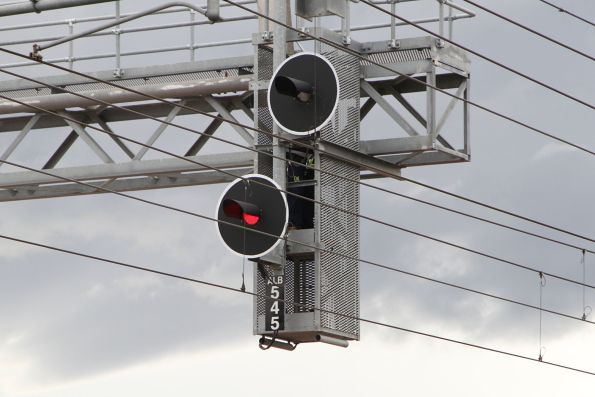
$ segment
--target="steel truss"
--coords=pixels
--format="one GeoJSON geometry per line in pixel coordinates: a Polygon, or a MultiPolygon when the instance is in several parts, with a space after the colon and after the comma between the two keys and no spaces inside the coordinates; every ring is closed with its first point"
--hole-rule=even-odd
{"type": "MultiPolygon", "coordinates": [[[[7,160],[24,142],[43,137],[39,130],[66,126],[69,133],[59,146],[49,153],[44,164],[27,164],[79,181],[89,182],[118,191],[128,191],[229,182],[230,177],[179,159],[145,160],[146,146],[135,152],[124,142],[114,135],[109,136],[129,161],[115,163],[113,149],[99,143],[81,125],[57,116],[40,113],[23,116],[30,109],[7,101],[0,101],[0,132],[13,135],[9,145],[1,150],[0,160],[7,160]],[[78,140],[95,154],[97,165],[60,167],[61,162],[78,140]]],[[[361,109],[361,119],[365,119],[373,107],[381,108],[395,123],[389,127],[397,136],[385,139],[362,139],[359,152],[349,151],[321,141],[321,150],[368,164],[370,169],[361,169],[367,176],[384,167],[394,173],[405,167],[465,161],[469,160],[469,129],[467,104],[459,104],[464,107],[463,133],[464,148],[457,150],[442,136],[442,129],[457,101],[454,97],[441,116],[436,115],[436,94],[434,90],[374,65],[362,62],[361,96],[364,100],[361,109]],[[422,111],[415,108],[407,99],[408,94],[426,93],[426,109],[422,111]],[[413,116],[419,125],[413,125],[406,120],[403,110],[413,116]],[[388,101],[391,97],[401,104],[401,110],[388,101]]],[[[237,122],[236,113],[242,113],[252,119],[253,95],[253,57],[236,57],[168,66],[127,70],[127,79],[114,79],[111,71],[95,73],[96,77],[111,80],[139,91],[169,99],[237,122]]],[[[142,119],[145,114],[172,122],[178,117],[190,115],[192,111],[156,101],[147,101],[145,97],[72,75],[63,75],[39,79],[64,90],[58,91],[24,80],[13,80],[0,83],[0,93],[60,114],[111,131],[116,122],[142,119]],[[114,104],[125,104],[123,108],[139,112],[134,113],[108,106],[99,106],[92,99],[84,100],[65,91],[71,91],[114,104]]],[[[389,49],[386,42],[351,43],[351,47],[394,70],[443,89],[456,90],[457,97],[468,98],[469,78],[465,56],[454,47],[443,46],[431,37],[400,40],[399,50],[389,49]]],[[[4,172],[0,174],[0,201],[8,201],[102,193],[89,188],[26,171],[22,172],[4,172]]],[[[216,119],[211,121],[201,135],[180,155],[240,175],[252,172],[253,156],[249,151],[201,156],[202,148],[224,123],[216,119]]],[[[153,145],[164,132],[168,124],[160,124],[144,134],[146,145],[153,145]]],[[[244,128],[233,126],[243,145],[253,146],[253,134],[244,128]]],[[[342,38],[333,31],[321,30],[320,35],[338,41],[342,38]]],[[[257,35],[254,42],[258,44],[263,40],[257,35]]]]}

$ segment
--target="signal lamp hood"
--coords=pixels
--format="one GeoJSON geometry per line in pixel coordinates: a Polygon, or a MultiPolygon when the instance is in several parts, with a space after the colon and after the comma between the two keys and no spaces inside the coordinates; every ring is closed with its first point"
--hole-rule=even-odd
{"type": "Polygon", "coordinates": [[[259,207],[253,204],[247,202],[236,200],[229,199],[225,199],[222,204],[224,213],[228,216],[234,218],[242,220],[248,225],[252,226],[257,224],[260,221],[261,211],[259,207]]]}
{"type": "Polygon", "coordinates": [[[303,103],[309,102],[313,94],[314,89],[311,84],[307,82],[302,80],[289,77],[282,75],[276,75],[274,82],[275,87],[280,94],[296,98],[298,100],[303,103]]]}

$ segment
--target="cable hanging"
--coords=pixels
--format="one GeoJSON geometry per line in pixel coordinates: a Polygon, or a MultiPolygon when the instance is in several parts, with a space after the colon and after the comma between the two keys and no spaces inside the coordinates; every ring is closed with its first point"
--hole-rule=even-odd
{"type": "MultiPolygon", "coordinates": [[[[575,317],[567,314],[517,301],[496,295],[484,292],[459,285],[439,280],[397,268],[366,260],[360,257],[355,257],[338,252],[332,248],[322,248],[302,242],[292,240],[285,236],[284,241],[295,243],[314,249],[319,249],[323,252],[328,253],[344,258],[358,261],[365,264],[435,283],[468,292],[514,304],[550,313],[559,316],[575,320],[582,320],[595,325],[595,322],[575,317]]],[[[269,237],[277,237],[268,233],[247,228],[243,226],[215,219],[211,217],[159,203],[133,196],[103,187],[99,181],[98,185],[75,180],[71,178],[61,176],[43,170],[39,170],[6,160],[0,162],[16,167],[45,175],[52,176],[64,181],[78,184],[89,187],[94,190],[98,190],[158,207],[193,216],[199,218],[220,223],[237,228],[242,228],[244,232],[246,231],[269,237]]],[[[587,287],[595,288],[594,286],[580,284],[587,287]]],[[[538,274],[543,274],[540,270],[538,274]]],[[[264,278],[268,278],[265,273],[264,278]]]]}
{"type": "Polygon", "coordinates": [[[546,350],[542,342],[542,316],[543,312],[541,309],[543,306],[542,302],[543,300],[543,290],[546,285],[546,279],[544,273],[539,272],[539,308],[540,306],[539,315],[539,348],[538,361],[543,362],[543,356],[546,350]]]}
{"type": "MultiPolygon", "coordinates": [[[[466,343],[453,340],[450,340],[452,342],[464,344],[469,346],[481,348],[486,350],[495,351],[496,350],[466,343]]],[[[391,326],[391,328],[394,328],[423,335],[437,337],[433,335],[425,334],[419,332],[408,330],[402,328],[391,326]]],[[[557,366],[568,369],[577,370],[570,367],[562,366],[552,363],[548,363],[548,364],[557,366]]],[[[353,318],[362,321],[369,322],[375,324],[380,324],[376,322],[359,318],[353,318]]],[[[530,359],[531,358],[519,356],[511,353],[501,352],[504,354],[530,359]]],[[[24,242],[24,240],[20,240],[12,238],[8,238],[14,241],[24,242]]],[[[449,340],[448,338],[436,337],[439,339],[445,340],[449,340]]],[[[594,374],[586,371],[578,370],[579,371],[591,374],[594,374]]],[[[230,289],[241,292],[245,292],[240,290],[230,289]]],[[[334,314],[343,315],[340,313],[336,313],[330,312],[334,314]]],[[[67,252],[65,250],[57,249],[63,252],[67,252]]],[[[540,273],[540,277],[544,277],[542,273],[540,273]]],[[[327,310],[321,309],[316,309],[319,310],[325,311],[327,310]]],[[[6,236],[0,236],[2,238],[6,238],[6,236]]],[[[539,361],[541,361],[541,354],[539,361]]],[[[33,245],[42,246],[37,244],[33,245]]],[[[47,245],[45,248],[49,248],[47,245]]],[[[292,303],[298,305],[300,304],[292,303]]],[[[114,263],[113,261],[110,262],[114,263]]]]}
{"type": "MultiPolygon", "coordinates": [[[[387,10],[367,0],[361,0],[361,2],[392,17],[396,18],[403,22],[415,27],[433,36],[458,47],[512,73],[523,78],[565,97],[575,102],[585,106],[595,111],[595,106],[585,101],[565,92],[539,80],[491,58],[442,35],[436,33],[416,23],[387,10]]],[[[229,0],[223,0],[225,1],[233,4],[233,2],[229,0]]]]}
{"type": "MultiPolygon", "coordinates": [[[[326,203],[307,197],[302,196],[286,190],[273,188],[267,185],[263,185],[290,195],[349,214],[383,225],[428,239],[437,242],[472,253],[523,269],[535,272],[541,271],[535,268],[512,261],[456,244],[421,233],[363,215],[326,203]]],[[[145,147],[149,147],[154,150],[191,163],[220,172],[233,177],[243,179],[242,177],[220,169],[173,153],[168,151],[147,145],[139,141],[119,135],[68,117],[63,114],[58,117],[77,123],[81,125],[104,133],[108,133],[119,138],[145,147]]],[[[2,98],[45,113],[58,116],[58,114],[18,100],[0,95],[0,98],[2,98]]],[[[549,273],[543,273],[554,278],[568,282],[583,285],[580,282],[564,277],[549,273]]],[[[356,260],[362,260],[358,258],[349,258],[356,260]]],[[[588,286],[591,288],[595,288],[595,286],[588,286]]],[[[256,180],[252,183],[258,183],[256,180]]]]}
{"type": "MultiPolygon", "coordinates": [[[[582,311],[583,313],[581,319],[586,322],[588,316],[589,316],[592,311],[592,308],[586,304],[586,290],[583,286],[582,289],[582,311]]],[[[582,275],[583,285],[586,281],[586,251],[582,249],[581,258],[582,271],[582,275]]]]}
{"type": "Polygon", "coordinates": [[[545,0],[538,0],[543,3],[548,5],[558,10],[559,12],[564,13],[573,17],[594,27],[595,27],[595,23],[582,17],[577,14],[567,10],[555,4],[545,0]]]}
{"type": "MultiPolygon", "coordinates": [[[[399,193],[358,180],[353,180],[344,176],[320,169],[306,163],[305,167],[317,171],[339,178],[347,182],[357,183],[363,186],[408,199],[465,216],[508,229],[573,248],[581,250],[586,248],[581,247],[520,229],[516,228],[456,210],[399,193]]],[[[86,99],[91,100],[103,105],[108,106],[154,120],[162,124],[173,126],[203,136],[207,135],[203,132],[199,131],[168,121],[157,118],[138,111],[113,104],[72,91],[66,90],[50,84],[16,73],[0,69],[1,72],[58,90],[59,88],[63,92],[86,99]]],[[[399,178],[408,182],[420,185],[440,192],[464,200],[516,217],[578,237],[585,238],[576,234],[557,228],[553,227],[541,222],[517,215],[511,212],[502,210],[459,195],[455,195],[426,184],[401,176],[399,178]]],[[[252,147],[239,144],[213,135],[209,135],[210,139],[214,139],[237,147],[282,160],[290,164],[303,165],[285,157],[280,157],[263,150],[259,150],[252,147]]],[[[234,122],[232,124],[237,125],[260,132],[267,134],[276,135],[269,132],[251,127],[250,126],[234,122]]],[[[316,149],[312,144],[302,144],[308,149],[316,149]]],[[[217,119],[217,116],[207,114],[209,117],[217,119]]],[[[586,250],[591,253],[595,253],[593,250],[586,250]]],[[[338,156],[339,160],[343,160],[342,156],[338,156]]],[[[320,153],[326,153],[323,149],[320,153]]],[[[89,124],[82,124],[88,127],[89,124]]],[[[107,131],[99,130],[104,133],[107,131]]]]}
{"type": "MultiPolygon", "coordinates": [[[[350,212],[340,208],[336,208],[339,210],[361,218],[365,219],[393,228],[438,242],[489,258],[523,268],[534,270],[534,269],[523,265],[474,250],[442,240],[437,239],[418,232],[407,229],[369,217],[359,214],[350,212]]],[[[142,143],[138,141],[127,138],[84,123],[80,124],[104,133],[108,133],[130,142],[156,150],[180,159],[218,171],[225,173],[230,176],[237,177],[236,175],[223,171],[214,167],[208,166],[199,162],[193,161],[181,156],[176,155],[172,153],[158,149],[142,143]]],[[[50,114],[56,115],[57,114],[32,105],[30,106],[14,99],[13,101],[50,114]]],[[[309,198],[298,197],[312,201],[322,205],[328,205],[328,204],[317,202],[309,198]]],[[[294,193],[283,191],[287,194],[299,196],[294,193]]],[[[71,121],[81,123],[73,119],[70,119],[71,121]]],[[[61,115],[60,117],[67,119],[68,118],[61,115]]],[[[12,100],[12,99],[5,97],[5,99],[12,100]]]]}
{"type": "MultiPolygon", "coordinates": [[[[523,122],[492,109],[465,98],[460,97],[447,91],[403,73],[373,60],[368,57],[363,56],[357,52],[321,37],[318,37],[306,31],[297,29],[283,22],[278,21],[262,13],[247,8],[229,0],[223,0],[229,3],[265,19],[280,25],[299,34],[300,36],[307,37],[318,42],[324,43],[340,51],[342,51],[368,63],[379,67],[421,85],[463,102],[501,118],[557,141],[565,144],[592,155],[595,155],[595,151],[576,144],[523,122]]],[[[62,69],[58,64],[53,66],[62,69]]],[[[20,54],[20,57],[29,58],[20,54]]],[[[9,51],[5,49],[0,49],[2,51],[9,51]]],[[[378,8],[384,12],[383,8],[378,8]]],[[[65,71],[69,70],[63,67],[65,71]]]]}
{"type": "Polygon", "coordinates": [[[542,363],[558,368],[595,376],[595,372],[553,362],[546,361],[503,350],[463,341],[438,335],[402,327],[396,325],[347,314],[313,305],[305,304],[291,301],[287,299],[273,298],[269,296],[249,291],[242,291],[239,289],[195,278],[183,276],[125,262],[110,259],[63,248],[0,234],[0,238],[7,240],[71,255],[106,263],[159,275],[221,289],[267,300],[276,300],[287,304],[334,315],[348,319],[400,331],[414,334],[452,343],[495,353],[529,361],[542,363]]]}
{"type": "MultiPolygon", "coordinates": [[[[120,86],[111,82],[95,78],[73,70],[68,69],[41,61],[42,64],[56,68],[112,86],[116,88],[121,89],[174,106],[180,107],[205,116],[261,133],[287,141],[287,138],[280,137],[276,134],[236,122],[216,115],[212,115],[201,110],[146,94],[130,88],[120,86]]],[[[595,242],[595,239],[577,234],[521,215],[456,194],[435,187],[412,179],[401,176],[397,179],[406,181],[474,204],[545,227],[589,241],[595,242]]],[[[95,99],[92,100],[117,108],[141,115],[145,117],[195,133],[201,133],[157,118],[148,116],[136,111],[111,104],[95,99]]],[[[0,69],[2,72],[47,86],[51,85],[15,73],[0,69]]],[[[310,144],[292,140],[292,144],[308,148],[313,148],[310,144]]],[[[387,192],[392,192],[385,189],[379,188],[364,182],[358,181],[361,185],[387,192]]],[[[17,56],[26,57],[26,56],[4,49],[0,48],[0,50],[17,56]]],[[[395,176],[382,172],[382,170],[374,170],[388,177],[395,178],[395,176]]],[[[355,165],[362,166],[358,162],[341,158],[339,159],[354,163],[355,165]]],[[[92,99],[71,91],[70,93],[85,98],[92,99]]],[[[240,147],[246,148],[248,147],[233,143],[227,142],[240,147]]],[[[221,140],[220,138],[212,136],[211,138],[221,140]]],[[[320,153],[325,153],[322,149],[320,153]]],[[[253,151],[256,149],[248,148],[253,151]]],[[[339,176],[345,180],[346,178],[339,176]]]]}
{"type": "Polygon", "coordinates": [[[497,12],[486,7],[471,0],[462,0],[493,15],[512,24],[536,35],[557,45],[567,49],[580,55],[592,61],[595,61],[595,57],[588,54],[575,48],[565,44],[553,38],[535,30],[525,25],[511,19],[497,12]]]}

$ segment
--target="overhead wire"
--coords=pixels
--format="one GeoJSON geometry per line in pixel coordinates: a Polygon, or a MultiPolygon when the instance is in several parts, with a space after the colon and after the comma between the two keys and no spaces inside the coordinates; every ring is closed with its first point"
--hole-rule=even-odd
{"type": "MultiPolygon", "coordinates": [[[[246,146],[217,137],[210,136],[211,138],[248,150],[282,160],[290,164],[303,165],[300,163],[283,157],[275,156],[270,153],[246,146]]],[[[174,126],[204,136],[204,133],[170,122],[166,121],[129,109],[116,105],[111,105],[116,108],[132,112],[165,124],[174,126]]],[[[359,217],[399,230],[416,235],[421,236],[418,232],[375,219],[361,214],[351,213],[350,215],[359,217]]],[[[444,244],[457,248],[481,255],[488,255],[468,248],[444,240],[436,239],[430,236],[422,236],[444,244]]],[[[90,99],[100,104],[106,105],[110,104],[104,101],[86,96],[82,94],[62,89],[63,92],[72,94],[86,99],[90,99]]],[[[358,183],[362,181],[353,180],[315,167],[310,167],[315,170],[325,173],[331,174],[349,182],[358,183]]],[[[20,77],[40,84],[45,84],[40,81],[12,72],[5,71],[0,69],[1,72],[7,73],[16,77],[20,77]]],[[[588,251],[595,254],[592,250],[588,250],[574,245],[572,248],[588,251]]],[[[49,88],[56,89],[60,88],[50,84],[46,84],[49,88]]],[[[526,234],[540,236],[533,233],[522,231],[526,234]]],[[[546,240],[553,240],[541,235],[540,237],[546,240]]],[[[487,220],[485,221],[489,223],[498,224],[498,223],[487,220]]],[[[105,130],[97,129],[101,132],[108,133],[105,130]]],[[[562,245],[572,246],[560,241],[562,245]]],[[[472,215],[466,214],[473,218],[479,218],[472,215]]],[[[496,259],[496,257],[490,255],[489,258],[496,259]]],[[[148,148],[154,148],[149,145],[144,145],[148,148]]],[[[512,230],[521,230],[515,228],[509,227],[512,230]]],[[[112,132],[109,134],[120,137],[112,132]]],[[[405,195],[397,194],[399,196],[410,197],[405,195]]],[[[419,201],[419,199],[415,199],[411,197],[412,200],[419,201]]],[[[458,212],[455,209],[451,212],[458,212]]],[[[214,167],[213,170],[219,170],[214,167]]],[[[440,208],[442,206],[434,205],[440,208]]],[[[369,184],[362,184],[367,186],[369,184]]],[[[179,158],[184,159],[184,157],[179,158]]]]}
{"type": "MultiPolygon", "coordinates": [[[[191,129],[172,122],[159,119],[134,110],[111,104],[96,98],[89,97],[80,93],[66,90],[14,72],[11,72],[0,69],[0,72],[4,72],[13,76],[29,80],[36,83],[43,84],[53,89],[60,89],[62,92],[71,94],[86,99],[92,100],[100,104],[107,105],[146,117],[167,125],[171,125],[191,132],[202,136],[206,135],[202,132],[191,129]]],[[[554,242],[580,250],[585,250],[591,253],[595,253],[593,251],[566,243],[533,233],[474,216],[431,203],[382,188],[378,189],[392,193],[398,196],[405,197],[415,201],[424,202],[439,208],[444,208],[455,213],[460,213],[473,218],[483,220],[488,223],[498,225],[530,235],[554,242]]],[[[256,149],[252,147],[243,145],[221,138],[211,136],[211,139],[215,139],[231,145],[276,158],[278,157],[268,152],[256,149]]],[[[336,174],[314,167],[308,166],[315,170],[335,176],[352,183],[360,183],[365,186],[375,187],[374,186],[336,174]]],[[[394,225],[388,224],[388,226],[393,227],[406,232],[415,234],[417,232],[394,225]]],[[[279,157],[279,159],[291,164],[302,165],[301,163],[288,159],[279,157]]],[[[376,222],[378,221],[367,216],[368,220],[376,222]]],[[[122,137],[112,132],[108,132],[116,137],[122,137]]],[[[101,132],[109,133],[103,129],[97,129],[101,132]]],[[[155,149],[149,145],[144,145],[145,147],[155,149]]],[[[453,243],[440,241],[448,245],[453,243]]],[[[89,127],[90,124],[83,124],[89,127]]],[[[362,216],[360,213],[356,216],[362,216]]]]}
{"type": "MultiPolygon", "coordinates": [[[[351,49],[346,46],[337,44],[330,40],[316,36],[304,30],[297,29],[290,25],[259,12],[243,6],[230,0],[222,0],[253,14],[266,19],[269,21],[282,26],[297,33],[301,36],[326,44],[338,50],[349,54],[359,59],[376,66],[421,85],[451,97],[506,120],[552,139],[575,148],[591,155],[595,155],[595,151],[571,142],[539,128],[535,127],[487,107],[465,98],[458,96],[438,87],[398,71],[385,65],[375,61],[351,49]]],[[[26,55],[19,54],[20,57],[28,58],[26,55]]],[[[0,49],[2,51],[8,51],[5,49],[0,49]]],[[[378,8],[384,12],[383,8],[378,8]]],[[[62,66],[54,65],[60,68],[62,66]]],[[[69,69],[62,68],[67,71],[69,69]]]]}
{"type": "MultiPolygon", "coordinates": [[[[482,255],[483,253],[473,250],[471,250],[465,247],[459,246],[455,244],[454,246],[461,249],[467,250],[470,252],[476,253],[480,255],[482,255]]],[[[418,233],[407,229],[401,228],[397,226],[388,224],[387,226],[395,227],[395,228],[411,233],[416,234],[418,233]]],[[[442,242],[448,245],[450,245],[453,243],[445,242],[442,240],[434,239],[435,240],[435,241],[442,242]]],[[[484,254],[485,255],[489,255],[487,257],[498,260],[499,258],[492,256],[488,254],[484,254]]],[[[367,218],[370,220],[375,222],[379,221],[371,218],[367,218]]],[[[503,260],[506,264],[507,263],[513,264],[509,261],[503,260]]],[[[352,214],[356,216],[361,216],[361,214],[352,214]]],[[[426,235],[423,235],[431,239],[433,239],[433,238],[430,237],[426,235]]],[[[80,122],[76,121],[74,121],[78,123],[80,122]]],[[[91,126],[90,126],[92,128],[96,128],[91,126]]],[[[10,101],[10,98],[6,98],[9,99],[10,101]]],[[[324,203],[320,203],[323,204],[324,206],[324,203]]],[[[160,121],[162,120],[157,120],[160,121]]],[[[135,142],[138,143],[140,142],[135,142]]],[[[420,235],[422,234],[417,234],[420,235]]],[[[522,266],[524,265],[519,265],[522,266]]]]}
{"type": "MultiPolygon", "coordinates": [[[[289,141],[298,146],[319,150],[322,154],[326,152],[322,149],[318,149],[313,146],[306,143],[289,139],[265,130],[242,124],[186,105],[167,100],[132,89],[128,87],[124,87],[109,81],[96,78],[92,76],[43,61],[38,61],[42,64],[109,85],[119,89],[134,93],[173,106],[179,107],[211,118],[220,120],[229,124],[239,126],[252,131],[279,138],[280,140],[289,141]]],[[[594,238],[581,235],[519,214],[460,195],[408,178],[401,176],[397,177],[377,169],[372,169],[376,172],[388,177],[409,182],[471,203],[532,223],[566,234],[592,242],[595,242],[594,238]]],[[[1,51],[20,57],[27,57],[27,56],[4,48],[0,48],[1,51]]],[[[361,166],[363,165],[349,159],[341,158],[343,160],[361,166]]],[[[42,82],[20,75],[21,77],[42,84],[42,82]]],[[[372,188],[377,189],[374,185],[364,183],[360,181],[360,183],[372,188]]],[[[415,81],[420,81],[407,75],[402,75],[415,81]]],[[[162,123],[168,123],[155,117],[154,119],[162,123]]],[[[198,132],[190,130],[186,127],[177,126],[195,133],[198,132]]],[[[3,69],[3,73],[13,74],[3,69]]],[[[211,137],[211,139],[219,139],[216,137],[211,137]]],[[[424,82],[419,82],[425,85],[428,84],[424,82]]],[[[446,93],[456,98],[453,94],[446,93]]],[[[330,154],[329,155],[336,157],[336,155],[330,154]]],[[[382,64],[376,65],[384,67],[382,64]]],[[[394,71],[395,73],[400,74],[399,72],[394,71]]]]}
{"type": "Polygon", "coordinates": [[[556,9],[561,13],[565,13],[575,18],[592,26],[595,27],[595,23],[585,18],[584,18],[577,14],[561,7],[561,6],[555,4],[545,0],[538,0],[543,3],[548,5],[556,9]]]}
{"type": "MultiPolygon", "coordinates": [[[[133,268],[167,276],[195,282],[215,287],[223,288],[237,292],[247,293],[253,296],[259,296],[266,299],[270,299],[270,297],[253,293],[243,291],[233,288],[175,275],[150,269],[127,264],[120,262],[62,249],[7,236],[0,236],[2,238],[22,243],[34,245],[40,247],[80,256],[133,268]]],[[[357,317],[347,315],[319,308],[314,309],[349,318],[360,321],[404,331],[435,338],[485,350],[534,361],[539,361],[551,365],[562,368],[594,375],[595,373],[549,362],[534,359],[529,357],[472,344],[421,332],[407,329],[357,317]]],[[[544,311],[560,315],[571,318],[575,317],[543,309],[544,311]]],[[[102,190],[104,188],[97,186],[89,185],[96,189],[102,190]]],[[[535,306],[519,303],[525,306],[536,308],[535,306]]],[[[290,304],[301,305],[298,303],[285,301],[290,304]]],[[[128,197],[138,199],[137,197],[121,194],[128,197]]],[[[84,182],[72,180],[70,181],[84,184],[84,182]]],[[[483,294],[487,296],[496,297],[489,294],[483,294]]],[[[82,124],[77,120],[72,120],[77,123],[82,124]]],[[[507,301],[517,303],[510,300],[503,298],[507,301]]],[[[473,290],[463,288],[467,290],[473,292],[473,290]]],[[[120,136],[120,138],[125,139],[125,137],[120,136]]],[[[112,193],[121,193],[115,191],[112,193]]],[[[2,97],[9,100],[10,98],[2,97]]],[[[63,178],[55,175],[58,178],[63,178]]],[[[29,169],[35,171],[39,170],[29,169]]],[[[18,166],[14,163],[11,164],[18,166]]]]}
{"type": "MultiPolygon", "coordinates": [[[[256,233],[265,237],[272,237],[313,249],[319,249],[323,252],[359,262],[375,267],[431,282],[448,287],[517,305],[563,317],[588,323],[595,324],[594,321],[588,320],[584,317],[573,316],[562,312],[533,305],[498,295],[474,289],[457,284],[441,280],[391,266],[340,253],[332,247],[327,248],[323,248],[287,237],[280,238],[273,234],[246,227],[191,211],[135,196],[128,194],[102,186],[100,183],[96,184],[81,181],[24,165],[7,160],[0,160],[1,163],[44,175],[53,177],[66,182],[70,182],[87,187],[93,190],[98,190],[143,203],[176,212],[240,229],[244,232],[256,233]]],[[[590,287],[584,279],[580,286],[591,288],[595,288],[595,286],[590,287]]]]}
{"type": "MultiPolygon", "coordinates": [[[[419,278],[493,298],[541,310],[531,305],[450,283],[438,280],[371,261],[338,252],[332,249],[323,248],[292,240],[285,236],[284,240],[332,254],[348,259],[419,278]]],[[[103,187],[69,178],[8,161],[2,160],[7,164],[50,176],[66,181],[87,186],[93,189],[107,192],[164,208],[210,220],[240,227],[240,226],[203,215],[143,199],[103,187]]],[[[389,226],[440,242],[438,239],[393,225],[325,203],[299,195],[295,193],[275,188],[281,192],[353,215],[389,226]]],[[[595,290],[595,286],[553,274],[495,257],[462,247],[466,250],[519,267],[560,280],[595,290]]],[[[229,172],[179,156],[159,148],[150,147],[154,150],[210,168],[237,178],[243,178],[229,172]]],[[[15,99],[16,103],[31,107],[48,114],[56,114],[48,110],[44,110],[33,105],[24,103],[15,99]]],[[[551,313],[578,320],[586,320],[559,312],[543,309],[551,313]]],[[[144,146],[150,146],[120,135],[110,132],[120,138],[144,146]]],[[[278,238],[277,236],[252,229],[246,229],[252,232],[278,238]]],[[[107,133],[108,132],[92,126],[90,128],[107,133]]],[[[1,95],[0,98],[12,100],[1,95]]],[[[270,187],[266,183],[262,185],[270,187]]],[[[63,116],[66,120],[70,119],[63,116]]],[[[258,183],[256,180],[251,182],[258,183]]]]}
{"type": "Polygon", "coordinates": [[[595,57],[592,56],[576,48],[570,46],[525,25],[514,20],[483,5],[471,0],[462,0],[488,13],[493,15],[514,25],[531,33],[573,52],[582,56],[592,61],[595,61],[595,57]]]}
{"type": "MultiPolygon", "coordinates": [[[[341,46],[329,40],[311,34],[305,31],[297,29],[281,21],[278,21],[264,14],[238,4],[230,0],[223,0],[253,14],[285,27],[301,35],[324,43],[339,50],[350,54],[357,58],[370,63],[399,75],[442,93],[470,104],[478,108],[511,121],[556,140],[560,141],[593,155],[595,155],[594,151],[574,144],[531,126],[478,104],[467,99],[459,97],[455,95],[411,76],[404,74],[384,65],[369,59],[354,51],[344,46],[341,46]]],[[[540,222],[535,222],[528,217],[518,216],[511,211],[501,210],[494,206],[481,204],[477,201],[440,189],[404,177],[400,177],[400,179],[443,193],[447,194],[460,199],[500,212],[546,227],[565,233],[562,229],[540,222]]],[[[373,7],[387,13],[387,11],[373,4],[373,7]]],[[[587,237],[585,239],[595,243],[595,239],[587,237]]],[[[585,237],[572,233],[566,233],[581,238],[585,237]]],[[[365,0],[361,1],[370,4],[365,0]]]]}
{"type": "MultiPolygon", "coordinates": [[[[549,90],[565,97],[575,102],[585,106],[595,111],[595,105],[589,103],[570,94],[524,73],[477,51],[472,49],[444,36],[434,32],[414,22],[385,9],[367,0],[361,0],[361,2],[392,17],[396,18],[407,24],[423,31],[433,36],[458,47],[487,61],[518,76],[530,81],[549,90]]],[[[227,2],[232,3],[230,0],[223,0],[227,2]]],[[[239,5],[238,5],[238,7],[244,7],[239,5]]]]}
{"type": "Polygon", "coordinates": [[[535,358],[503,350],[441,336],[434,334],[411,329],[384,322],[373,320],[312,305],[302,303],[294,302],[288,299],[276,299],[266,295],[250,291],[243,291],[240,289],[224,285],[195,278],[184,276],[147,267],[135,265],[125,262],[106,258],[81,252],[10,236],[0,234],[1,239],[7,240],[75,256],[115,265],[126,268],[137,270],[171,278],[203,285],[243,294],[257,298],[282,302],[287,305],[291,305],[334,315],[344,318],[382,327],[427,337],[460,345],[500,354],[511,357],[544,364],[558,368],[595,376],[595,372],[553,362],[535,358]]]}

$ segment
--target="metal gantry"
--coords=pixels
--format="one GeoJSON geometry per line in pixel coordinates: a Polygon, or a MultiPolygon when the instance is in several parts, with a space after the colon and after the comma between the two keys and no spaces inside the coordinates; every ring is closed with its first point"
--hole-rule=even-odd
{"type": "MultiPolygon", "coordinates": [[[[469,98],[470,74],[466,52],[431,36],[399,38],[395,18],[383,24],[355,25],[350,8],[363,6],[347,0],[297,1],[293,13],[288,2],[257,1],[257,9],[263,13],[252,37],[200,44],[195,41],[196,29],[216,29],[222,24],[246,23],[258,17],[248,11],[225,19],[230,4],[214,2],[199,7],[183,2],[171,2],[143,11],[121,14],[118,1],[115,15],[0,27],[6,32],[64,24],[69,28],[67,36],[5,41],[0,48],[35,44],[32,56],[45,55],[45,49],[62,44],[68,45],[68,56],[45,60],[73,68],[80,61],[111,57],[115,68],[81,75],[66,72],[32,79],[17,78],[38,61],[22,59],[0,67],[13,76],[0,82],[0,94],[24,104],[0,99],[0,132],[8,137],[0,151],[0,160],[11,160],[16,153],[33,145],[47,149],[45,159],[24,164],[70,179],[122,192],[230,182],[234,176],[257,172],[273,177],[283,189],[296,187],[296,181],[288,180],[286,159],[300,142],[312,147],[314,168],[319,167],[311,180],[297,184],[313,186],[315,200],[354,212],[359,211],[359,178],[398,176],[406,167],[470,161],[468,104],[457,100],[469,98]],[[273,71],[289,53],[306,48],[328,57],[339,75],[342,97],[332,123],[308,138],[295,138],[274,126],[266,104],[266,88],[273,71]],[[183,45],[121,52],[120,39],[124,33],[188,28],[191,42],[183,45]],[[125,68],[122,57],[151,53],[166,53],[188,50],[190,61],[125,68]],[[71,42],[99,36],[115,36],[115,53],[75,56],[71,42]],[[157,13],[188,13],[190,21],[130,28],[125,23],[157,13]],[[197,60],[197,48],[236,45],[249,43],[244,55],[197,60]],[[382,112],[388,122],[374,126],[384,131],[380,140],[360,125],[374,108],[382,112]],[[184,148],[169,149],[165,131],[176,127],[177,134],[186,134],[184,148]],[[64,163],[77,145],[84,145],[93,156],[79,163],[64,163]],[[130,131],[127,122],[159,118],[163,121],[144,131],[130,131]],[[435,87],[455,94],[439,112],[435,87]],[[356,36],[362,29],[377,32],[377,41],[359,41],[356,36]],[[63,136],[57,146],[41,145],[46,134],[63,136]],[[152,158],[146,157],[153,146],[176,152],[177,158],[154,152],[152,158]],[[448,122],[457,106],[463,109],[455,131],[448,122]],[[99,27],[76,32],[73,27],[86,22],[103,22],[99,27]],[[292,24],[297,32],[269,21],[270,17],[292,24]],[[207,145],[219,138],[234,142],[222,151],[223,143],[207,145]],[[341,27],[322,26],[339,18],[341,27]],[[256,131],[248,125],[274,133],[275,137],[256,131]],[[331,175],[349,176],[352,184],[331,175]],[[143,144],[132,144],[124,137],[132,137],[143,144]],[[27,103],[45,111],[32,111],[27,103]],[[188,120],[201,127],[188,128],[188,120]]],[[[290,244],[281,244],[274,253],[258,261],[254,277],[255,290],[265,293],[267,276],[283,275],[286,299],[359,316],[358,262],[290,244]]],[[[285,307],[285,322],[280,332],[272,332],[263,325],[264,300],[255,299],[254,332],[292,342],[321,341],[343,345],[349,340],[359,339],[359,323],[311,310],[285,307]]],[[[290,239],[359,256],[359,220],[333,209],[316,204],[313,227],[289,230],[290,239]]],[[[32,171],[0,169],[0,202],[103,193],[96,189],[32,171]]],[[[470,11],[448,0],[439,0],[438,17],[421,19],[416,23],[438,22],[441,34],[447,25],[451,36],[453,20],[474,16],[470,11]]],[[[374,2],[395,9],[401,1],[374,2]]],[[[238,2],[250,6],[254,1],[238,2]]]]}

